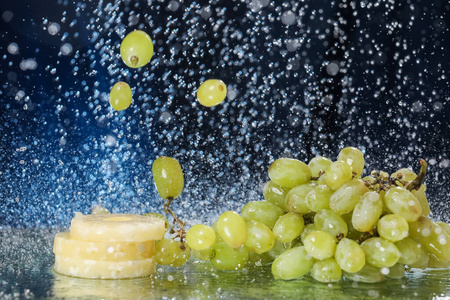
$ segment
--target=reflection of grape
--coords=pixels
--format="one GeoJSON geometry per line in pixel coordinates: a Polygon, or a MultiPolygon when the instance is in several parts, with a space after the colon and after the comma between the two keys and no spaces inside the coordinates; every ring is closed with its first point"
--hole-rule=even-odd
{"type": "Polygon", "coordinates": [[[216,79],[210,79],[202,83],[197,92],[197,99],[199,100],[200,104],[204,106],[209,107],[215,106],[219,104],[225,99],[227,92],[227,88],[224,82],[220,80],[216,79]]]}
{"type": "Polygon", "coordinates": [[[356,282],[374,283],[383,281],[386,277],[382,274],[381,269],[370,264],[366,264],[360,271],[353,273],[344,272],[344,276],[349,279],[356,282]]]}
{"type": "Polygon", "coordinates": [[[127,83],[123,82],[117,82],[110,91],[109,100],[111,107],[117,111],[119,111],[124,110],[129,107],[132,101],[132,93],[131,89],[127,83]]]}
{"type": "Polygon", "coordinates": [[[153,55],[153,42],[148,34],[140,30],[136,30],[129,33],[123,40],[120,47],[120,51],[121,57],[124,62],[128,67],[135,68],[139,68],[145,66],[149,62],[153,55]]]}

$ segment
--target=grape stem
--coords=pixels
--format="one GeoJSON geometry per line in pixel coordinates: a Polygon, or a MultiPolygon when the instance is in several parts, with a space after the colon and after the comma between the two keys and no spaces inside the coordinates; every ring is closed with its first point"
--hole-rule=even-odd
{"type": "Polygon", "coordinates": [[[419,189],[423,183],[425,178],[427,166],[428,165],[426,161],[422,159],[420,159],[420,163],[421,167],[419,172],[416,178],[412,181],[406,186],[406,189],[410,191],[419,189]]]}
{"type": "Polygon", "coordinates": [[[184,250],[186,249],[185,240],[184,242],[186,235],[186,231],[184,227],[186,225],[185,222],[181,221],[177,216],[172,210],[170,207],[170,204],[174,198],[169,196],[166,200],[166,202],[163,207],[164,207],[164,212],[171,215],[173,219],[173,222],[171,227],[169,233],[172,234],[176,233],[176,236],[173,238],[180,238],[180,240],[181,244],[180,249],[184,250]],[[177,224],[180,229],[176,230],[174,229],[176,224],[177,224]]]}
{"type": "Polygon", "coordinates": [[[388,191],[392,186],[403,186],[410,191],[414,190],[418,190],[424,182],[426,173],[427,166],[427,162],[421,158],[420,163],[421,167],[419,172],[417,176],[414,180],[409,182],[402,180],[403,176],[400,172],[394,177],[390,177],[386,172],[380,171],[379,174],[375,170],[370,173],[375,179],[374,181],[364,180],[366,186],[375,191],[379,192],[382,190],[388,191]]]}
{"type": "Polygon", "coordinates": [[[314,181],[320,180],[319,179],[325,172],[321,170],[320,170],[317,177],[311,176],[311,180],[314,181]]]}

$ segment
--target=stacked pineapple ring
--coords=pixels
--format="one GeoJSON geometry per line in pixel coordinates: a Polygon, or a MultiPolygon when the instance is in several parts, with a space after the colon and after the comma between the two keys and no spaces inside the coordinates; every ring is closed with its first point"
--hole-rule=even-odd
{"type": "Polygon", "coordinates": [[[155,250],[155,241],[163,238],[165,233],[165,224],[163,220],[153,217],[139,215],[123,214],[85,215],[76,212],[71,222],[70,232],[63,232],[56,234],[54,242],[55,265],[54,270],[61,274],[78,277],[89,278],[114,279],[148,276],[154,272],[155,268],[154,254],[155,250]]]}

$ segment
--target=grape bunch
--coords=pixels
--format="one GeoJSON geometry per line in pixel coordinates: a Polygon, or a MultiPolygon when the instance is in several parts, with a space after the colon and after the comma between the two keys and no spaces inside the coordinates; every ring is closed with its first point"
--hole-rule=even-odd
{"type": "MultiPolygon", "coordinates": [[[[280,158],[273,162],[268,171],[269,179],[263,190],[265,201],[252,201],[243,206],[239,214],[233,211],[226,211],[210,226],[201,224],[195,225],[186,231],[180,221],[181,231],[176,231],[178,240],[167,238],[158,242],[156,246],[157,263],[179,267],[192,256],[196,259],[210,262],[215,269],[230,271],[240,270],[247,267],[270,266],[274,278],[287,280],[309,276],[320,282],[326,283],[347,280],[363,282],[380,282],[386,278],[401,278],[409,269],[442,268],[450,267],[450,225],[442,222],[433,222],[429,217],[430,209],[425,192],[424,180],[427,164],[422,160],[418,175],[409,169],[401,169],[390,175],[383,171],[373,171],[363,178],[364,155],[358,148],[346,147],[339,153],[336,162],[324,157],[315,157],[307,164],[296,159],[280,158]]],[[[180,166],[165,164],[167,177],[155,175],[156,185],[161,196],[169,200],[181,193],[184,184],[180,166]]],[[[180,220],[174,217],[174,225],[180,220]]]]}

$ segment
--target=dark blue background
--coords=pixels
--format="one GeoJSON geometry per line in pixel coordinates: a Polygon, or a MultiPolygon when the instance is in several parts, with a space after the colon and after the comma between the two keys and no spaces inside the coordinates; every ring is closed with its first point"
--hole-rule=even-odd
{"type": "Polygon", "coordinates": [[[92,205],[101,204],[116,212],[142,212],[160,209],[162,201],[156,196],[151,177],[151,164],[156,155],[170,155],[179,159],[186,174],[186,189],[174,207],[194,220],[205,219],[226,209],[238,209],[247,201],[262,198],[261,185],[269,179],[265,171],[272,161],[281,156],[292,156],[307,161],[316,155],[326,155],[333,159],[342,147],[351,145],[364,149],[368,170],[381,169],[392,172],[401,167],[418,167],[419,157],[429,161],[428,194],[437,218],[448,219],[450,151],[449,33],[450,7],[448,1],[306,1],[295,4],[288,1],[274,1],[252,13],[249,1],[178,2],[178,9],[173,9],[174,1],[126,1],[114,6],[112,1],[28,1],[0,2],[0,60],[0,137],[0,226],[42,226],[67,225],[74,211],[88,212],[92,205]],[[138,70],[129,70],[120,60],[118,47],[125,34],[133,29],[142,29],[149,33],[155,43],[155,54],[150,65],[138,70]],[[195,90],[204,79],[221,77],[237,96],[212,109],[200,108],[195,100],[195,90]],[[127,81],[133,89],[133,105],[124,112],[114,113],[107,102],[110,87],[118,80],[127,81]],[[297,23],[287,26],[281,20],[282,14],[291,9],[297,16],[297,23]],[[19,64],[30,57],[37,62],[36,70],[20,70],[19,64]],[[58,23],[62,29],[55,35],[50,35],[46,27],[52,22],[58,23]],[[70,55],[61,55],[60,46],[69,42],[74,49],[70,55]],[[19,54],[13,55],[6,50],[12,41],[19,46],[19,54]],[[338,74],[326,72],[331,62],[340,65],[338,74]],[[292,38],[298,41],[297,50],[289,51],[286,45],[292,38]],[[201,17],[201,9],[211,7],[211,17],[201,17]],[[12,12],[12,19],[4,18],[12,12]]]}

